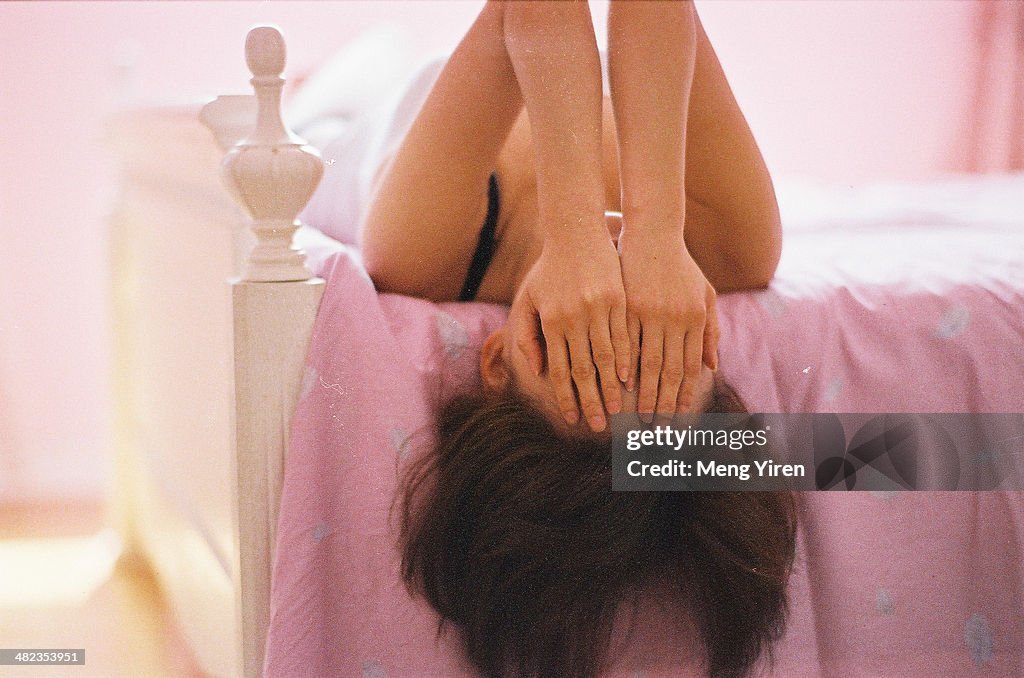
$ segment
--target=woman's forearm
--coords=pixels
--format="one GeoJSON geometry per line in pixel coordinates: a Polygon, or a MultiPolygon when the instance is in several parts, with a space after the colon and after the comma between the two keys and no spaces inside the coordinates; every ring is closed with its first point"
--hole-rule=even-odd
{"type": "Polygon", "coordinates": [[[610,86],[618,136],[624,228],[682,228],[685,216],[686,195],[684,183],[687,115],[696,59],[696,23],[693,5],[687,0],[633,2],[612,0],[608,18],[610,86]]]}
{"type": "Polygon", "coordinates": [[[604,198],[601,158],[602,87],[600,59],[587,2],[578,0],[517,1],[505,2],[504,31],[507,50],[517,77],[530,120],[534,148],[540,215],[548,240],[574,239],[576,235],[606,235],[603,216],[604,198]]]}

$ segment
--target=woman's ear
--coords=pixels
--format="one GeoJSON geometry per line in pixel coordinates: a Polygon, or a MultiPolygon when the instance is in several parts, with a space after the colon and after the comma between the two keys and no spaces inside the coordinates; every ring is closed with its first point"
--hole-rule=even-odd
{"type": "Polygon", "coordinates": [[[490,394],[502,393],[508,386],[510,378],[510,373],[504,357],[505,332],[503,327],[488,336],[483,345],[480,358],[480,373],[485,390],[490,394]]]}

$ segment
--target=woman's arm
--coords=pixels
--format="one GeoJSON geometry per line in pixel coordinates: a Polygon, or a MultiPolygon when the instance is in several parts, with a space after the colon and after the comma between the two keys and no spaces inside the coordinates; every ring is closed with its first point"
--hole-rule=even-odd
{"type": "Polygon", "coordinates": [[[568,236],[605,237],[604,208],[604,189],[602,171],[602,86],[600,58],[587,2],[583,0],[512,0],[504,3],[504,29],[507,48],[526,104],[534,149],[540,217],[546,229],[547,238],[556,240],[568,236]]]}
{"type": "Polygon", "coordinates": [[[687,120],[697,54],[696,17],[690,1],[612,2],[609,14],[609,71],[613,105],[618,133],[623,217],[623,232],[620,242],[634,368],[640,362],[639,412],[668,414],[691,407],[702,360],[716,368],[715,346],[716,332],[714,291],[685,247],[686,194],[685,179],[686,166],[687,120]]]}
{"type": "Polygon", "coordinates": [[[686,181],[688,216],[699,217],[699,225],[689,218],[685,234],[687,248],[718,292],[752,289],[766,286],[774,275],[781,253],[782,238],[779,212],[772,180],[752,132],[738,104],[698,15],[696,15],[697,55],[687,120],[686,181]]]}
{"type": "MultiPolygon", "coordinates": [[[[602,84],[600,59],[587,2],[578,1],[505,2],[505,40],[525,100],[532,133],[538,189],[539,216],[545,236],[542,253],[524,279],[520,292],[523,311],[538,315],[547,349],[548,374],[564,417],[571,425],[577,422],[576,388],[584,414],[593,430],[605,429],[604,408],[596,377],[598,373],[608,411],[615,414],[620,408],[619,382],[627,377],[629,353],[625,298],[618,258],[605,224],[602,164],[602,84]]],[[[518,324],[525,332],[515,339],[539,373],[543,358],[530,322],[518,324]]]]}
{"type": "MultiPolygon", "coordinates": [[[[694,8],[688,0],[677,2],[613,2],[609,16],[610,70],[620,152],[625,227],[622,241],[623,272],[634,352],[638,324],[648,341],[642,342],[640,408],[650,410],[657,396],[657,411],[670,412],[682,356],[684,375],[696,374],[702,361],[714,367],[718,332],[715,314],[715,293],[764,287],[775,272],[781,249],[781,231],[774,189],[763,159],[694,8]]],[[[683,382],[682,406],[690,399],[686,378],[683,382]]]]}
{"type": "MultiPolygon", "coordinates": [[[[536,2],[492,0],[488,2],[445,66],[410,129],[379,180],[361,230],[361,244],[367,268],[379,288],[439,300],[456,298],[462,283],[460,274],[468,267],[487,205],[487,178],[525,102],[533,131],[541,217],[546,235],[541,256],[526,275],[519,292],[529,312],[539,316],[547,349],[547,368],[563,414],[571,424],[578,420],[579,404],[595,429],[606,425],[597,373],[610,411],[618,411],[620,397],[616,375],[626,375],[629,353],[624,294],[618,258],[604,224],[601,158],[601,67],[586,1],[536,2]]],[[[545,358],[534,332],[515,339],[539,373],[545,358]]]]}
{"type": "Polygon", "coordinates": [[[624,220],[632,219],[636,224],[626,224],[626,228],[663,228],[682,229],[686,195],[684,183],[687,116],[696,60],[696,27],[693,6],[688,0],[667,0],[639,2],[623,2],[616,0],[610,4],[608,18],[609,78],[619,143],[622,209],[624,220]]]}

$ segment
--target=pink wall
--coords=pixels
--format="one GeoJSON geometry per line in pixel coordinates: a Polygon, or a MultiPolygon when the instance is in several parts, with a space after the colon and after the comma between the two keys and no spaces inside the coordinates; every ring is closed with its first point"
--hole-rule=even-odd
{"type": "MultiPolygon", "coordinates": [[[[101,485],[108,444],[108,285],[104,218],[114,194],[113,172],[102,151],[102,120],[122,102],[179,101],[245,90],[247,75],[241,53],[245,31],[255,22],[272,22],[281,26],[289,42],[291,74],[310,68],[360,30],[380,20],[391,20],[416,30],[419,50],[450,49],[477,12],[480,3],[464,1],[370,2],[74,2],[0,3],[0,42],[5,48],[0,114],[3,136],[3,162],[0,166],[0,217],[4,238],[4,262],[0,269],[0,499],[65,491],[94,494],[101,485]]],[[[897,1],[720,1],[699,3],[702,18],[773,170],[852,182],[876,178],[924,177],[963,166],[952,142],[962,128],[974,51],[971,32],[976,3],[944,0],[897,1]]]]}
{"type": "Polygon", "coordinates": [[[756,6],[732,1],[707,3],[700,8],[708,32],[718,49],[725,69],[773,170],[841,180],[917,177],[955,168],[949,147],[960,123],[973,54],[971,31],[975,7],[969,2],[866,0],[833,2],[775,1],[756,6]]]}

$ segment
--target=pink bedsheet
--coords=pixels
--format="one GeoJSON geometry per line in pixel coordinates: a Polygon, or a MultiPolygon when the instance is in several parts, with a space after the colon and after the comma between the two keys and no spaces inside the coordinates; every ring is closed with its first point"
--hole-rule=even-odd
{"type": "MultiPolygon", "coordinates": [[[[451,636],[438,636],[435,615],[422,601],[410,599],[398,577],[393,527],[389,519],[398,470],[414,445],[423,442],[436,404],[456,389],[474,387],[479,343],[504,320],[504,308],[479,304],[437,304],[375,292],[358,262],[347,249],[325,263],[329,283],[316,324],[288,456],[273,583],[272,616],[265,667],[268,676],[472,676],[451,636]]],[[[721,298],[722,369],[754,411],[1024,411],[1024,223],[958,225],[861,223],[844,228],[798,229],[788,235],[777,279],[767,291],[729,295],[721,298]]],[[[806,493],[792,590],[792,619],[769,676],[1024,676],[1024,493],[806,493]]],[[[651,602],[637,634],[620,650],[614,676],[700,675],[690,636],[651,602]]]]}

